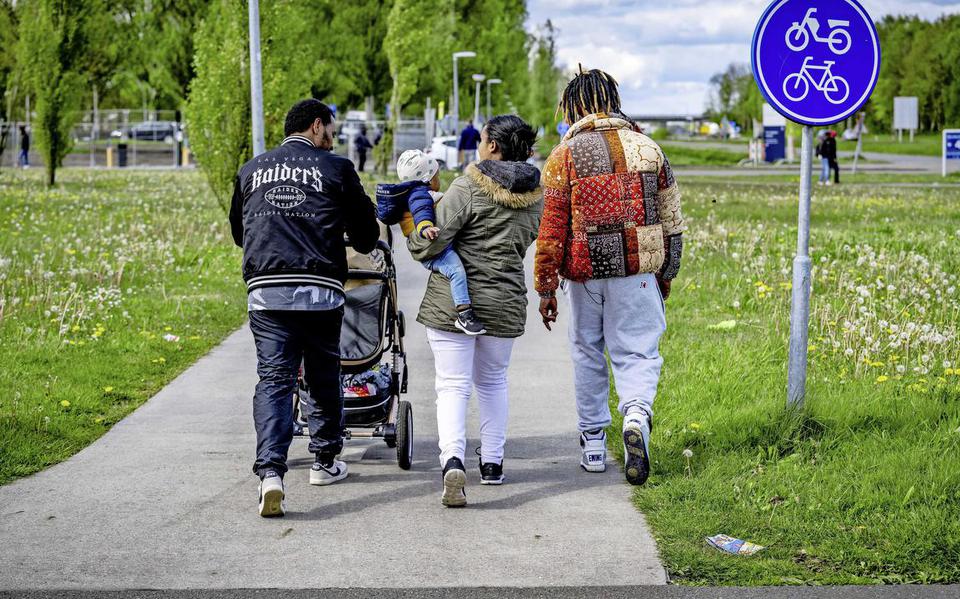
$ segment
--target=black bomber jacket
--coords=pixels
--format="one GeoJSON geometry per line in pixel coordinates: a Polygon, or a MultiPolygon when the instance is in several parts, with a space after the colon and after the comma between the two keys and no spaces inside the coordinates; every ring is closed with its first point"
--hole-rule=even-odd
{"type": "Polygon", "coordinates": [[[236,178],[229,218],[235,243],[243,249],[243,276],[249,291],[261,287],[285,285],[317,285],[342,291],[347,272],[345,233],[358,253],[368,253],[375,248],[379,234],[373,203],[366,194],[352,162],[346,158],[316,147],[305,136],[293,135],[287,137],[280,146],[252,159],[241,167],[236,178]]]}

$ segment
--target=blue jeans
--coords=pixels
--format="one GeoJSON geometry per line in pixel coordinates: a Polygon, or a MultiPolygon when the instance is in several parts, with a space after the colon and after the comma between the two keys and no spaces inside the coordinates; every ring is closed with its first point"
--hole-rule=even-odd
{"type": "Polygon", "coordinates": [[[455,306],[468,306],[472,304],[469,293],[467,277],[462,261],[452,247],[447,248],[435,258],[423,262],[424,266],[431,271],[440,273],[450,280],[451,291],[455,306]]]}
{"type": "Polygon", "coordinates": [[[287,470],[287,453],[293,439],[293,397],[296,390],[299,367],[303,364],[305,382],[311,394],[310,411],[306,414],[311,437],[308,451],[330,459],[340,453],[343,443],[343,401],[340,382],[340,334],[344,311],[343,307],[325,311],[262,310],[249,312],[250,328],[254,336],[257,354],[259,379],[253,401],[253,414],[257,437],[257,456],[252,470],[262,477],[267,470],[274,470],[282,476],[287,470]]]}
{"type": "Polygon", "coordinates": [[[610,383],[605,348],[609,354],[619,401],[618,410],[622,415],[635,407],[643,409],[651,418],[663,361],[658,348],[660,339],[666,329],[664,305],[655,276],[648,273],[625,277],[581,282],[565,281],[563,287],[570,304],[569,336],[571,347],[579,430],[588,431],[607,427],[611,421],[609,401],[610,383]]]}
{"type": "Polygon", "coordinates": [[[827,182],[830,177],[830,160],[827,158],[821,158],[821,164],[822,162],[821,170],[821,174],[819,180],[822,183],[827,182]]]}
{"type": "Polygon", "coordinates": [[[29,166],[29,158],[27,150],[20,150],[18,157],[18,163],[20,167],[29,166]]]}

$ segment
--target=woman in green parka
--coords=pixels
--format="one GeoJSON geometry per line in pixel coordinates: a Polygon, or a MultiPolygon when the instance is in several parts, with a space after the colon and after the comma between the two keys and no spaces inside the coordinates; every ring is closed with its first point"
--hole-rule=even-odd
{"type": "Polygon", "coordinates": [[[466,505],[464,461],[467,405],[474,388],[479,402],[481,425],[480,471],[482,484],[502,485],[508,409],[507,374],[514,339],[523,335],[527,311],[527,292],[523,262],[527,251],[537,236],[543,206],[539,169],[525,161],[531,156],[536,134],[521,118],[509,115],[492,118],[482,130],[478,163],[469,166],[464,175],[455,180],[436,206],[439,235],[434,241],[411,235],[407,244],[415,259],[422,261],[433,257],[452,243],[464,265],[475,313],[486,326],[487,333],[476,338],[461,333],[453,324],[457,316],[448,281],[438,273],[431,274],[417,320],[427,327],[428,339],[435,359],[440,461],[443,471],[442,504],[454,508],[466,505]]]}

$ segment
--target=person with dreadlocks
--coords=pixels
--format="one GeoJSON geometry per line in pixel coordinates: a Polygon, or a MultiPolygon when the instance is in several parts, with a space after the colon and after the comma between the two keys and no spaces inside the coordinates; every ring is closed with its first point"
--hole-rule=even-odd
{"type": "Polygon", "coordinates": [[[606,350],[609,356],[619,397],[627,482],[640,486],[649,477],[650,463],[649,441],[655,398],[663,360],[657,347],[666,327],[664,304],[680,265],[684,220],[681,212],[680,195],[672,170],[660,147],[623,114],[616,79],[601,70],[580,71],[563,92],[558,111],[570,127],[545,164],[543,172],[544,208],[537,244],[534,283],[541,298],[540,313],[548,331],[558,316],[556,289],[562,288],[570,307],[569,329],[582,454],[581,465],[588,472],[606,471],[606,428],[611,422],[606,350]]]}

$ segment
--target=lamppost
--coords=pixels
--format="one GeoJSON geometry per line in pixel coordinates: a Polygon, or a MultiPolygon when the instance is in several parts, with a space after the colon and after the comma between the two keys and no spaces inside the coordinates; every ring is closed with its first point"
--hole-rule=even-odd
{"type": "Polygon", "coordinates": [[[254,156],[264,153],[265,151],[261,59],[259,5],[258,0],[248,0],[249,47],[250,59],[251,120],[252,124],[252,147],[254,156]]]}
{"type": "Polygon", "coordinates": [[[453,125],[453,135],[456,136],[459,128],[459,91],[458,66],[457,62],[459,58],[472,58],[476,57],[476,53],[472,51],[459,51],[452,54],[453,62],[453,102],[452,111],[454,124],[453,125]]]}
{"type": "Polygon", "coordinates": [[[502,83],[502,80],[498,78],[491,78],[486,81],[487,86],[486,87],[487,94],[486,117],[488,122],[492,118],[491,99],[491,91],[490,89],[491,85],[500,84],[502,83]]]}
{"type": "Polygon", "coordinates": [[[487,77],[483,74],[474,74],[472,77],[476,83],[475,102],[474,125],[479,124],[480,120],[480,89],[482,83],[487,77]]]}

